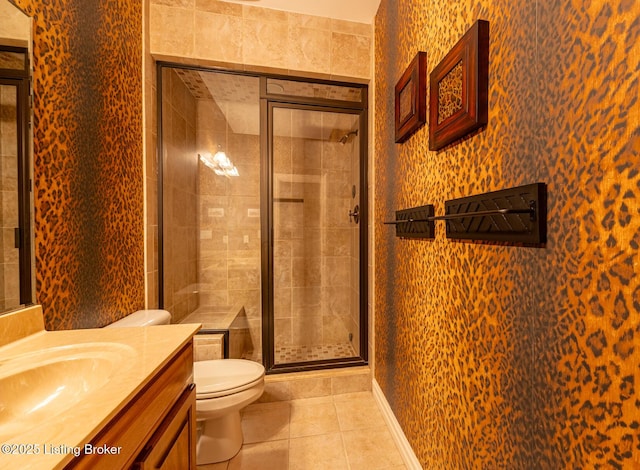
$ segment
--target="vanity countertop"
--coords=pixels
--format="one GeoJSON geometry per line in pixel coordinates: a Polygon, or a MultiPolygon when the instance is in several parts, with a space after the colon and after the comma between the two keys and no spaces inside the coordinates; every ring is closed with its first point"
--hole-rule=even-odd
{"type": "MultiPolygon", "coordinates": [[[[0,469],[45,469],[62,468],[73,460],[78,448],[85,450],[84,446],[122,410],[191,339],[200,328],[200,324],[189,324],[123,328],[105,328],[48,332],[41,328],[37,315],[42,315],[40,306],[25,309],[22,322],[13,313],[0,317],[0,338],[13,340],[0,348],[0,469]],[[33,358],[33,365],[36,370],[39,363],[52,362],[51,356],[61,355],[63,361],[72,357],[76,350],[88,357],[76,362],[67,362],[63,367],[73,364],[65,376],[73,377],[69,385],[60,386],[47,396],[55,395],[56,390],[64,394],[66,386],[76,398],[70,407],[44,414],[36,426],[26,428],[9,410],[30,391],[21,384],[2,382],[11,366],[12,358],[33,358]],[[19,325],[23,331],[15,334],[15,325],[19,325]],[[97,382],[88,377],[93,374],[100,378],[97,382]]],[[[39,378],[37,369],[28,379],[36,382],[46,380],[47,374],[42,374],[45,379],[39,378]]],[[[47,398],[35,407],[45,411],[49,403],[47,398]]]]}

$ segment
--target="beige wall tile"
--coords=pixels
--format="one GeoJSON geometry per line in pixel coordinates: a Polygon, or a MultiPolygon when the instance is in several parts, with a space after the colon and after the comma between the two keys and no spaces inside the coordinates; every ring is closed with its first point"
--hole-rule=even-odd
{"type": "Polygon", "coordinates": [[[256,20],[262,22],[273,22],[288,23],[289,19],[289,14],[284,11],[251,6],[247,5],[243,5],[243,16],[245,19],[256,20]]]}
{"type": "Polygon", "coordinates": [[[245,18],[243,26],[243,62],[246,63],[286,69],[288,64],[288,56],[287,52],[288,46],[288,26],[286,22],[267,22],[250,19],[245,18]]]}
{"type": "Polygon", "coordinates": [[[264,391],[262,395],[257,402],[272,402],[287,401],[292,399],[291,386],[291,382],[287,381],[271,382],[267,379],[265,382],[265,386],[264,391]]]}
{"type": "Polygon", "coordinates": [[[289,26],[294,27],[311,28],[319,30],[332,30],[332,20],[331,18],[308,15],[296,13],[289,13],[289,26]]]}
{"type": "Polygon", "coordinates": [[[369,24],[364,23],[360,23],[336,19],[331,19],[331,29],[336,32],[359,35],[370,38],[373,37],[373,26],[369,24]]]}
{"type": "Polygon", "coordinates": [[[372,387],[372,378],[370,373],[364,373],[355,375],[341,376],[332,377],[332,394],[335,395],[346,394],[350,393],[370,391],[372,387]]]}
{"type": "Polygon", "coordinates": [[[194,0],[151,0],[150,3],[154,5],[161,5],[177,7],[188,8],[194,8],[194,0]]]}
{"type": "Polygon", "coordinates": [[[360,77],[366,78],[370,76],[371,39],[366,37],[349,34],[338,33],[334,32],[332,36],[331,63],[331,74],[336,75],[360,77]]]}
{"type": "Polygon", "coordinates": [[[229,16],[200,11],[195,11],[195,38],[194,55],[197,57],[207,58],[214,57],[218,60],[233,62],[242,62],[242,21],[240,17],[229,16]]]}
{"type": "Polygon", "coordinates": [[[299,317],[293,317],[292,322],[292,343],[298,345],[318,345],[322,344],[322,318],[315,316],[301,316],[299,317]]]}
{"type": "Polygon", "coordinates": [[[243,13],[242,5],[226,2],[215,0],[195,0],[196,9],[229,16],[235,16],[242,17],[243,13]]]}
{"type": "Polygon", "coordinates": [[[194,9],[189,9],[172,7],[168,7],[163,5],[150,5],[150,49],[151,53],[159,53],[179,55],[189,57],[193,57],[194,35],[195,28],[194,17],[194,9]]]}
{"type": "Polygon", "coordinates": [[[294,27],[289,27],[289,32],[287,52],[288,56],[288,68],[303,71],[324,72],[330,69],[331,64],[330,55],[326,52],[331,50],[331,32],[327,30],[321,30],[296,26],[294,27]]]}
{"type": "Polygon", "coordinates": [[[290,384],[291,396],[295,399],[306,399],[318,397],[326,397],[331,395],[331,382],[330,378],[309,378],[307,379],[293,380],[290,384]]]}

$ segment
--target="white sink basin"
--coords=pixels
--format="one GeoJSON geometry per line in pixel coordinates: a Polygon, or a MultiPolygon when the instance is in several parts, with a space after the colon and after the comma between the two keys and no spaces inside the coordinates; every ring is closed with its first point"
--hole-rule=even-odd
{"type": "Polygon", "coordinates": [[[0,359],[0,442],[25,432],[39,425],[45,420],[58,416],[90,396],[92,392],[107,383],[116,371],[126,369],[136,351],[132,347],[118,343],[104,342],[94,342],[54,347],[0,359]]]}

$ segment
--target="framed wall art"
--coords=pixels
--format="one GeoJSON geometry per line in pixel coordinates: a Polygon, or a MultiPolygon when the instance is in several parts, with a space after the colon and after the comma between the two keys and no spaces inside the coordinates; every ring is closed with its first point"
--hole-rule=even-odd
{"type": "Polygon", "coordinates": [[[418,129],[426,122],[426,76],[427,58],[425,52],[418,52],[395,86],[395,138],[397,143],[401,143],[406,140],[418,129]]]}
{"type": "Polygon", "coordinates": [[[488,118],[488,74],[489,52],[489,22],[484,20],[478,20],[465,34],[430,74],[429,150],[439,150],[469,133],[486,125],[488,118]]]}

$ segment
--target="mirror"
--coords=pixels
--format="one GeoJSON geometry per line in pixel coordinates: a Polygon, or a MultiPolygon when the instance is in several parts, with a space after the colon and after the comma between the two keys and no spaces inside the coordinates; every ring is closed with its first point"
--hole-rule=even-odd
{"type": "Polygon", "coordinates": [[[32,194],[31,189],[32,147],[32,115],[30,95],[32,19],[7,0],[0,0],[0,95],[0,313],[32,304],[34,297],[33,289],[32,230],[32,194]]]}

